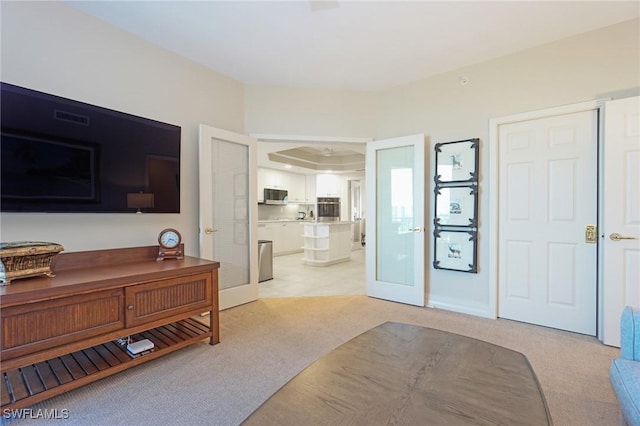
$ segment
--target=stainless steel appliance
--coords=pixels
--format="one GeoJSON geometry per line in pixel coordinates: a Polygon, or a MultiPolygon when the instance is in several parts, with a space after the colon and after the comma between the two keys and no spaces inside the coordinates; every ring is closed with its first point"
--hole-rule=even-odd
{"type": "Polygon", "coordinates": [[[258,240],[258,252],[259,274],[259,283],[267,280],[273,279],[273,255],[272,240],[258,240]]]}
{"type": "Polygon", "coordinates": [[[278,205],[286,205],[288,202],[288,191],[286,190],[266,188],[264,190],[264,200],[265,204],[278,205]]]}
{"type": "Polygon", "coordinates": [[[340,221],[340,197],[317,197],[317,221],[340,221]]]}

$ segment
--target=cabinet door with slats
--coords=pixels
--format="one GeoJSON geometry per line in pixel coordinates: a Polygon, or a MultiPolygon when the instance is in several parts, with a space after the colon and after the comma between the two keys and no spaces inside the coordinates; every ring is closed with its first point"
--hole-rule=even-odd
{"type": "Polygon", "coordinates": [[[213,297],[211,273],[200,273],[202,274],[189,275],[127,287],[125,291],[126,317],[126,326],[131,327],[152,322],[158,320],[164,320],[169,317],[190,312],[198,313],[212,310],[213,297]]]}
{"type": "Polygon", "coordinates": [[[0,341],[2,352],[2,359],[6,360],[27,354],[33,353],[124,328],[123,307],[123,289],[114,289],[87,294],[67,297],[5,308],[1,310],[2,328],[2,335],[0,341]]]}

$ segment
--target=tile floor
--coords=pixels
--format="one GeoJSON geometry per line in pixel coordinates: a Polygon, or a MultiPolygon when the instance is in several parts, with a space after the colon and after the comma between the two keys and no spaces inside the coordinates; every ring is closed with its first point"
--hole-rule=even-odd
{"type": "Polygon", "coordinates": [[[293,297],[343,295],[366,294],[365,267],[365,248],[352,251],[351,261],[321,267],[305,265],[303,259],[304,255],[301,253],[283,256],[277,256],[273,258],[273,271],[274,279],[259,283],[259,298],[293,297]]]}

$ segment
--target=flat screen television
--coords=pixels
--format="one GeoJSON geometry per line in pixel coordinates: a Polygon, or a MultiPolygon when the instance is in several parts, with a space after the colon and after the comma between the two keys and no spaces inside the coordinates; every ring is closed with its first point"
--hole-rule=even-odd
{"type": "Polygon", "coordinates": [[[181,127],[9,84],[2,82],[0,100],[1,115],[0,120],[0,212],[29,212],[180,213],[180,175],[181,127]]]}

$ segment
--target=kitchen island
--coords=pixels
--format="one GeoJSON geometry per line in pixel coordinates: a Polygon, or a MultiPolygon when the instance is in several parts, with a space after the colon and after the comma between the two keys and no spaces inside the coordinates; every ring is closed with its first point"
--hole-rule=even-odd
{"type": "Polygon", "coordinates": [[[304,223],[304,231],[303,235],[304,263],[308,265],[319,266],[325,266],[337,263],[351,260],[351,238],[352,234],[351,230],[352,222],[346,221],[337,221],[333,222],[316,222],[304,223]]]}

